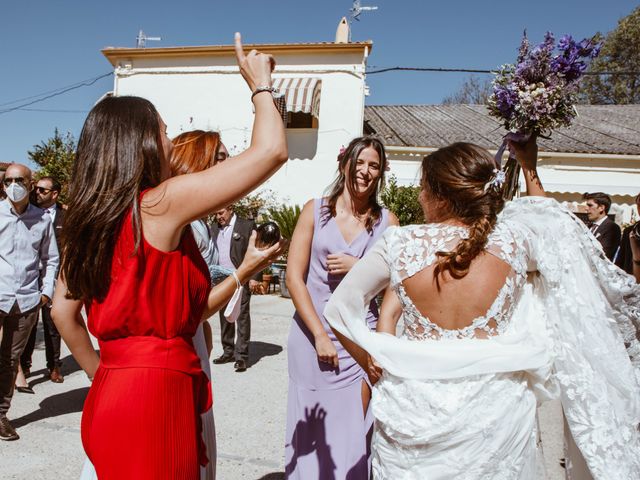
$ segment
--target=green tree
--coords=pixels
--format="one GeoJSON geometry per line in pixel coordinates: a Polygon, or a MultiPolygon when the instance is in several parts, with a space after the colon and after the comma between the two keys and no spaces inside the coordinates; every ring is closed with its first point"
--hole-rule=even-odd
{"type": "Polygon", "coordinates": [[[587,75],[582,82],[581,95],[584,101],[594,104],[640,104],[640,74],[636,73],[640,71],[640,7],[636,7],[630,14],[619,21],[617,27],[605,36],[598,34],[598,38],[604,42],[599,56],[591,62],[590,72],[609,72],[613,71],[630,72],[637,72],[633,75],[612,74],[604,75],[587,75]]]}
{"type": "Polygon", "coordinates": [[[490,79],[482,79],[476,76],[472,75],[467,78],[456,92],[444,98],[442,103],[447,105],[456,104],[477,104],[479,105],[486,104],[488,99],[492,92],[492,84],[490,79]]]}
{"type": "Polygon", "coordinates": [[[399,186],[396,177],[392,175],[380,195],[383,205],[395,214],[398,218],[401,226],[412,224],[418,224],[424,222],[424,217],[423,212],[418,200],[420,189],[418,186],[399,186]]]}
{"type": "Polygon", "coordinates": [[[62,186],[62,191],[60,194],[60,201],[64,203],[66,197],[68,181],[69,183],[73,166],[75,160],[76,144],[75,140],[72,134],[68,132],[64,135],[60,134],[59,130],[56,128],[53,136],[46,141],[34,146],[32,150],[28,151],[28,155],[40,168],[37,173],[38,177],[47,176],[51,176],[60,182],[62,186]]]}

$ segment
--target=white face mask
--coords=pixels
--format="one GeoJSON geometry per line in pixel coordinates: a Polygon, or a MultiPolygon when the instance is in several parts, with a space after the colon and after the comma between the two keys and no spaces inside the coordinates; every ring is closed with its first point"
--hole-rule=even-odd
{"type": "Polygon", "coordinates": [[[5,187],[5,191],[9,199],[14,202],[19,202],[23,200],[28,194],[28,190],[22,185],[18,183],[14,182],[9,187],[5,187]]]}

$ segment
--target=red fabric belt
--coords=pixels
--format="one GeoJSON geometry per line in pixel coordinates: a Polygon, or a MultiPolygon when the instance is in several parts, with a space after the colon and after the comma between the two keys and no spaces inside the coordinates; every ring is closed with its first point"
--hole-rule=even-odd
{"type": "Polygon", "coordinates": [[[200,465],[205,466],[208,462],[205,445],[202,438],[202,428],[201,415],[212,407],[212,398],[210,381],[201,368],[200,360],[195,350],[192,338],[176,337],[168,339],[152,336],[133,336],[114,340],[99,341],[100,353],[100,367],[108,369],[135,368],[158,368],[172,370],[184,373],[193,377],[194,382],[194,405],[197,412],[197,436],[200,465]]]}

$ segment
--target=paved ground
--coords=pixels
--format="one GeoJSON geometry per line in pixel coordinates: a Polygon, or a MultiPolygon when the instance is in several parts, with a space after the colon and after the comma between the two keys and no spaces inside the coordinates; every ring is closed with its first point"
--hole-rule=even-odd
{"type": "MultiPolygon", "coordinates": [[[[218,480],[282,480],[284,468],[283,450],[287,384],[286,339],[293,308],[291,301],[274,295],[254,298],[252,302],[253,317],[250,368],[246,373],[235,373],[231,364],[213,367],[214,406],[218,444],[218,480]]],[[[66,376],[64,384],[53,384],[44,378],[44,345],[40,329],[34,359],[34,373],[30,379],[36,395],[16,393],[9,416],[21,436],[17,442],[0,442],[0,475],[1,479],[58,480],[78,478],[84,461],[79,428],[82,404],[90,385],[66,350],[64,351],[66,376]]],[[[551,402],[541,409],[541,420],[549,480],[560,480],[565,478],[557,460],[561,455],[561,419],[558,403],[551,402]]],[[[219,325],[217,317],[211,319],[215,337],[219,338],[219,325]]],[[[213,356],[220,355],[220,346],[216,343],[213,356]]]]}

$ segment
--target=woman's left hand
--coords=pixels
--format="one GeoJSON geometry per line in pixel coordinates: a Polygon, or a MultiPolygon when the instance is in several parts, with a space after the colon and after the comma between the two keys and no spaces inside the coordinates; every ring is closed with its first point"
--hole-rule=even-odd
{"type": "Polygon", "coordinates": [[[355,257],[345,254],[329,254],[327,257],[327,269],[331,274],[336,275],[340,275],[348,273],[352,267],[356,264],[359,259],[355,257]]]}
{"type": "Polygon", "coordinates": [[[282,239],[277,243],[270,247],[265,249],[258,249],[255,245],[257,233],[253,230],[249,242],[243,261],[238,269],[238,273],[242,272],[246,277],[250,277],[270,266],[271,263],[281,256],[288,247],[288,240],[282,239]]]}

